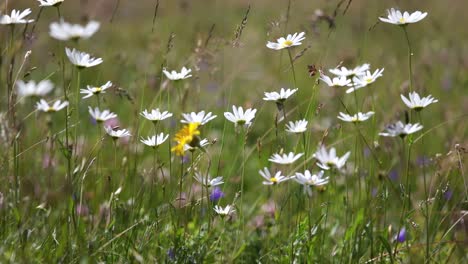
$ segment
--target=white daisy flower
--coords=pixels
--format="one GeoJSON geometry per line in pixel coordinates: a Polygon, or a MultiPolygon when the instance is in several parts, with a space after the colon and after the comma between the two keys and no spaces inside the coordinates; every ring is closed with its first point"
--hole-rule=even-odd
{"type": "Polygon", "coordinates": [[[320,80],[324,81],[329,87],[339,87],[348,86],[351,84],[351,80],[346,77],[348,76],[344,76],[334,77],[333,79],[326,75],[322,74],[320,76],[320,80]]]}
{"type": "Polygon", "coordinates": [[[308,121],[304,119],[296,121],[295,122],[291,121],[286,126],[286,131],[292,133],[297,133],[297,134],[305,132],[307,129],[308,121]]]}
{"type": "Polygon", "coordinates": [[[140,140],[141,142],[150,147],[155,148],[162,144],[166,141],[169,136],[170,135],[164,135],[164,133],[160,133],[159,135],[154,135],[146,139],[142,138],[140,140]]]}
{"type": "Polygon", "coordinates": [[[96,21],[91,21],[85,26],[78,24],[71,24],[62,20],[59,22],[54,22],[50,24],[49,29],[49,35],[55,39],[64,41],[82,39],[87,39],[94,35],[98,31],[100,27],[100,23],[96,21]]]}
{"type": "Polygon", "coordinates": [[[89,53],[81,52],[75,49],[71,50],[68,48],[66,48],[66,54],[72,64],[76,65],[79,68],[87,68],[95,66],[100,64],[104,61],[100,58],[92,58],[89,53]]]}
{"type": "Polygon", "coordinates": [[[345,153],[341,158],[336,155],[336,150],[335,148],[331,148],[329,152],[326,149],[322,144],[317,151],[313,154],[313,156],[317,161],[317,165],[321,168],[325,170],[328,170],[334,167],[340,170],[345,164],[350,155],[350,152],[345,153]]]}
{"type": "Polygon", "coordinates": [[[398,136],[403,138],[407,135],[414,133],[422,129],[424,127],[418,123],[414,124],[404,124],[400,121],[397,122],[386,127],[386,132],[379,133],[380,136],[392,137],[396,137],[398,136]]]}
{"type": "Polygon", "coordinates": [[[274,163],[286,165],[287,164],[291,164],[297,160],[302,156],[305,154],[303,153],[296,154],[292,152],[288,153],[290,154],[279,154],[277,153],[272,155],[269,160],[270,161],[274,163]]]}
{"type": "Polygon", "coordinates": [[[289,48],[295,46],[302,45],[301,41],[305,39],[304,34],[305,36],[305,32],[301,32],[301,33],[288,34],[286,38],[282,37],[278,39],[277,38],[277,42],[272,42],[268,41],[266,45],[268,48],[276,50],[280,50],[285,48],[289,48]]]}
{"type": "Polygon", "coordinates": [[[84,94],[86,95],[81,98],[84,99],[85,99],[90,97],[94,95],[98,95],[104,93],[106,92],[104,91],[113,86],[112,81],[108,81],[107,83],[101,86],[97,87],[89,86],[88,84],[87,89],[80,89],[80,94],[84,94]]]}
{"type": "Polygon", "coordinates": [[[263,170],[259,170],[259,174],[267,181],[263,181],[263,184],[266,185],[275,185],[288,180],[291,178],[284,176],[281,175],[281,171],[276,172],[275,176],[272,177],[270,172],[266,166],[263,170]]]}
{"type": "Polygon", "coordinates": [[[115,130],[111,127],[110,126],[106,126],[104,127],[107,134],[114,139],[117,139],[123,137],[127,137],[131,136],[130,132],[127,129],[115,130]]]}
{"type": "Polygon", "coordinates": [[[224,208],[218,205],[215,205],[214,208],[215,212],[219,215],[224,216],[230,215],[231,213],[235,212],[235,209],[230,205],[228,205],[224,208]]]}
{"type": "Polygon", "coordinates": [[[164,68],[163,71],[167,78],[174,81],[186,79],[192,77],[192,75],[190,74],[192,70],[185,67],[184,66],[181,70],[181,72],[179,73],[175,71],[174,70],[170,72],[168,71],[164,68]]]}
{"type": "Polygon", "coordinates": [[[45,7],[56,7],[63,3],[65,1],[63,0],[39,0],[37,1],[41,4],[38,6],[45,7]]]}
{"type": "Polygon", "coordinates": [[[54,87],[54,85],[51,81],[47,80],[44,80],[37,83],[37,85],[35,81],[30,81],[26,83],[24,81],[20,80],[16,82],[16,84],[19,97],[25,97],[34,96],[41,97],[46,95],[52,91],[54,87]]]}
{"type": "Polygon", "coordinates": [[[409,14],[406,10],[402,15],[401,11],[392,8],[389,10],[387,10],[388,15],[387,18],[381,17],[378,18],[383,22],[384,22],[397,25],[404,25],[418,22],[423,19],[427,16],[427,12],[422,13],[421,11],[416,11],[411,14],[409,14]]]}
{"type": "Polygon", "coordinates": [[[419,111],[431,104],[438,102],[438,100],[434,98],[430,95],[426,97],[421,98],[419,94],[415,92],[410,92],[408,98],[401,94],[401,98],[403,101],[408,107],[417,111],[419,111]]]}
{"type": "Polygon", "coordinates": [[[205,139],[200,140],[200,142],[198,142],[197,146],[192,146],[188,144],[185,144],[184,147],[184,151],[190,151],[192,152],[196,150],[196,149],[203,148],[208,145],[210,144],[209,140],[205,138],[205,139]]]}
{"type": "Polygon", "coordinates": [[[154,122],[156,122],[172,117],[173,114],[167,111],[165,111],[161,112],[159,108],[157,108],[150,111],[149,113],[146,109],[141,113],[140,114],[148,120],[154,122]]]}
{"type": "Polygon", "coordinates": [[[200,183],[204,186],[209,187],[217,186],[223,184],[223,179],[222,177],[218,177],[211,179],[209,175],[205,176],[201,175],[199,172],[195,172],[194,178],[200,183]]]}
{"type": "Polygon", "coordinates": [[[367,71],[361,75],[360,75],[353,77],[353,87],[348,89],[345,93],[350,93],[355,91],[368,85],[376,81],[376,79],[384,75],[382,74],[384,70],[384,69],[382,68],[383,69],[378,69],[374,71],[374,73],[369,72],[371,71],[367,71]]]}
{"type": "Polygon", "coordinates": [[[11,15],[0,15],[0,24],[10,25],[13,24],[25,24],[30,23],[35,21],[33,19],[29,20],[24,18],[27,16],[32,12],[30,8],[28,8],[21,12],[18,10],[13,9],[11,13],[11,15]]]}
{"type": "Polygon", "coordinates": [[[353,69],[348,69],[345,67],[337,68],[333,69],[329,69],[329,72],[337,76],[346,76],[344,77],[352,76],[356,76],[364,74],[366,71],[370,69],[370,64],[366,64],[368,63],[358,66],[353,69]]]}
{"type": "Polygon", "coordinates": [[[280,92],[264,92],[265,96],[263,99],[263,100],[268,101],[274,101],[278,103],[282,103],[292,95],[297,92],[298,88],[293,89],[289,89],[285,90],[284,88],[281,88],[280,92]]]}
{"type": "Polygon", "coordinates": [[[105,110],[101,112],[99,108],[97,107],[93,108],[89,106],[89,113],[93,118],[97,122],[104,122],[110,119],[118,117],[117,116],[116,114],[109,111],[110,110],[105,110]]]}
{"type": "Polygon", "coordinates": [[[294,180],[300,184],[304,186],[304,191],[308,193],[309,196],[313,195],[312,194],[311,186],[319,186],[327,184],[329,181],[329,177],[323,178],[324,172],[323,170],[316,174],[312,174],[309,170],[307,170],[303,173],[296,173],[295,176],[294,180]]]}
{"type": "Polygon", "coordinates": [[[205,111],[201,111],[197,113],[193,112],[189,113],[183,113],[182,115],[184,119],[180,121],[182,122],[180,123],[199,123],[200,125],[204,125],[218,116],[214,115],[213,116],[211,112],[210,112],[205,115],[205,111]]]}
{"type": "Polygon", "coordinates": [[[232,113],[228,112],[225,112],[224,115],[226,119],[232,122],[237,126],[239,125],[243,126],[248,127],[252,124],[252,121],[255,117],[256,111],[258,110],[249,108],[244,111],[242,107],[240,107],[232,106],[233,111],[232,113]]]}
{"type": "Polygon", "coordinates": [[[359,113],[352,115],[352,116],[345,113],[340,112],[338,118],[346,122],[350,122],[355,123],[362,122],[367,120],[372,116],[374,115],[374,112],[370,111],[366,113],[357,112],[359,113]]]}
{"type": "Polygon", "coordinates": [[[37,110],[49,113],[50,112],[55,112],[59,111],[63,109],[69,105],[69,102],[66,101],[62,102],[59,100],[55,101],[53,105],[49,105],[44,99],[41,99],[38,103],[37,101],[36,108],[37,110]]]}

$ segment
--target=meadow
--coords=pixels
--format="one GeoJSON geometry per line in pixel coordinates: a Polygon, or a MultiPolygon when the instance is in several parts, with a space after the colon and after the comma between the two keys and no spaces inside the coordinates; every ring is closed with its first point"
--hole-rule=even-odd
{"type": "Polygon", "coordinates": [[[468,185],[466,175],[468,92],[467,3],[461,0],[442,1],[298,0],[204,0],[197,1],[137,0],[0,0],[0,263],[468,263],[468,185]]]}

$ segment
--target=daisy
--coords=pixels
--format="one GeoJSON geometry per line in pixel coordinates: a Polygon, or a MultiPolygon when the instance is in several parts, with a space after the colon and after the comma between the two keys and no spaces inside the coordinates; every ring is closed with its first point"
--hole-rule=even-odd
{"type": "Polygon", "coordinates": [[[402,138],[403,138],[407,135],[414,133],[422,129],[424,127],[418,123],[414,124],[404,124],[400,121],[397,122],[386,127],[386,132],[379,133],[380,136],[392,137],[396,137],[398,136],[402,138]]]}
{"type": "Polygon", "coordinates": [[[296,121],[295,122],[291,121],[286,126],[286,131],[291,133],[295,133],[297,134],[305,132],[307,129],[308,121],[307,121],[304,119],[296,121]]]}
{"type": "Polygon", "coordinates": [[[297,160],[302,156],[305,154],[303,153],[295,154],[292,152],[288,153],[290,154],[279,154],[277,153],[272,155],[270,159],[268,160],[274,163],[286,165],[287,164],[291,164],[297,160]]]}
{"type": "Polygon", "coordinates": [[[344,77],[352,76],[356,76],[364,74],[366,71],[370,69],[370,64],[366,64],[368,63],[358,66],[353,69],[348,69],[345,67],[337,68],[333,69],[329,69],[329,72],[337,76],[346,76],[344,77]]]}
{"type": "Polygon", "coordinates": [[[408,107],[417,111],[419,111],[431,104],[438,102],[438,100],[434,98],[430,95],[426,97],[421,98],[419,94],[415,92],[410,92],[408,98],[401,94],[401,98],[403,101],[408,107]]]}
{"type": "Polygon", "coordinates": [[[218,116],[214,115],[213,116],[211,112],[210,112],[205,115],[205,111],[201,111],[197,113],[193,112],[189,113],[183,113],[182,115],[184,119],[180,121],[182,122],[180,123],[194,123],[196,122],[201,124],[199,125],[204,125],[218,116]]]}
{"type": "Polygon", "coordinates": [[[324,172],[323,170],[316,174],[310,174],[312,173],[308,170],[307,170],[303,173],[296,173],[294,179],[295,181],[304,186],[304,191],[308,193],[309,196],[313,195],[312,194],[311,186],[319,186],[327,184],[329,181],[329,177],[323,178],[324,172]]]}
{"type": "Polygon", "coordinates": [[[298,46],[302,44],[301,41],[305,39],[304,34],[305,36],[305,32],[301,32],[301,33],[288,34],[286,38],[282,37],[278,39],[277,38],[277,43],[268,41],[266,45],[268,48],[276,50],[280,50],[285,48],[289,48],[294,46],[298,46]]]}
{"type": "Polygon", "coordinates": [[[170,72],[168,71],[164,68],[163,71],[167,78],[174,81],[186,79],[192,77],[192,75],[190,74],[192,70],[185,67],[183,67],[180,73],[178,73],[175,71],[174,70],[170,72]]]}
{"type": "Polygon", "coordinates": [[[50,112],[55,112],[59,111],[63,109],[69,105],[69,102],[66,101],[62,102],[59,100],[55,101],[53,105],[49,105],[44,99],[41,99],[36,105],[37,110],[38,110],[49,113],[50,112]]]}
{"type": "Polygon", "coordinates": [[[150,147],[155,148],[162,144],[166,141],[169,136],[170,135],[164,135],[164,133],[160,133],[158,136],[154,135],[146,139],[142,138],[140,140],[141,142],[150,147]]]}
{"type": "Polygon", "coordinates": [[[353,115],[352,116],[341,112],[339,114],[338,119],[340,119],[346,122],[350,122],[355,123],[362,122],[367,120],[372,116],[374,115],[374,112],[370,111],[371,112],[364,113],[358,112],[357,114],[353,115]]]}
{"type": "Polygon", "coordinates": [[[244,111],[242,107],[240,107],[232,106],[233,112],[234,113],[226,112],[224,114],[225,118],[235,124],[235,126],[242,125],[240,126],[249,127],[252,123],[252,121],[255,117],[256,111],[258,110],[249,108],[244,111]]]}
{"type": "Polygon", "coordinates": [[[111,136],[114,140],[119,138],[126,137],[130,137],[131,135],[129,131],[127,129],[115,130],[111,127],[109,126],[105,126],[105,130],[108,135],[111,136]]]}
{"type": "Polygon", "coordinates": [[[15,24],[25,24],[30,23],[35,21],[33,20],[28,20],[24,18],[29,15],[33,11],[29,8],[21,12],[18,10],[13,9],[11,13],[11,15],[0,15],[0,24],[4,24],[8,25],[15,24]]]}
{"type": "Polygon", "coordinates": [[[275,185],[288,180],[291,178],[284,176],[281,175],[281,171],[279,171],[272,177],[270,172],[266,167],[263,170],[259,170],[259,174],[267,181],[263,181],[263,184],[266,185],[275,185]]]}
{"type": "Polygon", "coordinates": [[[150,111],[149,113],[146,109],[141,113],[140,114],[148,120],[154,122],[156,122],[172,117],[173,114],[167,111],[165,111],[161,112],[159,108],[157,108],[150,111]]]}
{"type": "Polygon", "coordinates": [[[52,38],[59,40],[66,41],[70,40],[87,39],[96,33],[100,27],[100,23],[96,21],[91,21],[85,26],[78,24],[71,24],[62,20],[59,22],[54,22],[50,24],[49,29],[49,33],[52,38]]]}
{"type": "Polygon", "coordinates": [[[37,85],[35,81],[30,81],[26,83],[24,81],[20,80],[19,79],[16,84],[19,97],[25,97],[34,96],[41,97],[46,95],[52,91],[54,87],[54,85],[51,81],[47,80],[44,80],[37,83],[37,85]]]}
{"type": "Polygon", "coordinates": [[[222,216],[226,216],[231,214],[231,213],[235,212],[235,209],[230,205],[228,205],[224,208],[220,207],[219,205],[215,205],[214,210],[218,215],[222,216]]]}
{"type": "Polygon", "coordinates": [[[427,12],[422,13],[421,11],[417,11],[410,14],[406,11],[402,14],[401,11],[392,8],[389,10],[387,10],[388,15],[387,18],[381,17],[378,18],[383,22],[384,22],[397,25],[405,25],[418,22],[423,19],[427,16],[427,12]]]}
{"type": "Polygon", "coordinates": [[[108,81],[107,83],[101,86],[97,87],[89,86],[88,84],[87,89],[80,89],[80,94],[85,94],[85,96],[81,98],[84,99],[85,99],[90,97],[94,95],[98,95],[102,93],[106,93],[104,92],[113,85],[111,81],[108,81]]]}
{"type": "Polygon", "coordinates": [[[66,48],[66,54],[72,64],[76,65],[79,68],[87,68],[95,66],[100,64],[104,61],[100,58],[92,58],[89,53],[81,52],[75,49],[71,50],[68,48],[66,48]]]}
{"type": "Polygon", "coordinates": [[[293,89],[289,89],[285,90],[284,88],[281,88],[280,92],[265,92],[265,96],[263,99],[263,100],[268,101],[274,101],[281,104],[288,98],[292,95],[297,92],[298,88],[293,89]]]}
{"type": "Polygon", "coordinates": [[[57,7],[63,3],[65,1],[63,0],[38,0],[39,3],[40,1],[40,5],[38,6],[45,7],[57,7]]]}
{"type": "Polygon", "coordinates": [[[198,123],[190,123],[186,125],[175,134],[174,141],[178,142],[177,143],[177,145],[172,148],[171,151],[176,153],[176,155],[181,156],[183,156],[186,150],[184,145],[188,145],[192,147],[196,147],[200,145],[200,141],[199,137],[200,133],[199,128],[200,124],[198,123]]]}
{"type": "Polygon", "coordinates": [[[313,156],[317,161],[317,165],[321,168],[325,170],[328,170],[334,167],[340,170],[345,164],[350,155],[350,152],[345,153],[341,158],[336,155],[336,149],[332,147],[328,153],[326,149],[322,144],[319,149],[313,154],[313,156]]]}
{"type": "Polygon", "coordinates": [[[376,81],[377,78],[381,77],[384,70],[383,67],[382,69],[378,69],[374,71],[374,73],[369,72],[371,71],[367,71],[361,75],[360,75],[353,77],[353,87],[347,90],[346,93],[350,93],[355,91],[368,85],[376,81]]]}
{"type": "Polygon", "coordinates": [[[194,178],[200,183],[203,185],[207,187],[211,187],[220,185],[224,183],[222,177],[218,177],[211,179],[209,175],[206,177],[205,177],[198,172],[195,172],[194,178]]]}
{"type": "Polygon", "coordinates": [[[348,86],[351,84],[351,80],[349,79],[345,76],[334,77],[333,79],[326,75],[322,74],[320,76],[320,80],[324,81],[329,87],[339,87],[348,86]]]}
{"type": "Polygon", "coordinates": [[[99,108],[98,107],[94,108],[94,109],[89,106],[89,113],[93,118],[96,122],[101,123],[99,122],[104,122],[110,119],[116,118],[117,116],[116,114],[109,111],[110,110],[105,110],[101,112],[99,108]]]}

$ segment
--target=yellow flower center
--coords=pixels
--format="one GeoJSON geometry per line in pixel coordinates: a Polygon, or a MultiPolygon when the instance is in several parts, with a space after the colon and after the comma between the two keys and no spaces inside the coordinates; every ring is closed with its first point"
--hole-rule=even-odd
{"type": "Polygon", "coordinates": [[[403,17],[399,19],[399,22],[403,24],[404,22],[405,24],[405,19],[403,17]]]}
{"type": "Polygon", "coordinates": [[[276,177],[272,177],[271,179],[270,177],[270,182],[272,182],[274,184],[278,183],[278,179],[276,177]]]}
{"type": "Polygon", "coordinates": [[[285,40],[283,44],[283,46],[288,47],[292,45],[294,43],[290,40],[285,40]]]}

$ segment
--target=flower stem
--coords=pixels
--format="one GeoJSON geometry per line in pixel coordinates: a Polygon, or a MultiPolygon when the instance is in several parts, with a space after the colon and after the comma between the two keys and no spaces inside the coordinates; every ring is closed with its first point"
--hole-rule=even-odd
{"type": "Polygon", "coordinates": [[[290,61],[292,71],[293,75],[294,83],[294,88],[297,88],[297,84],[295,71],[294,64],[291,52],[289,48],[286,50],[288,50],[288,54],[290,61]]]}

